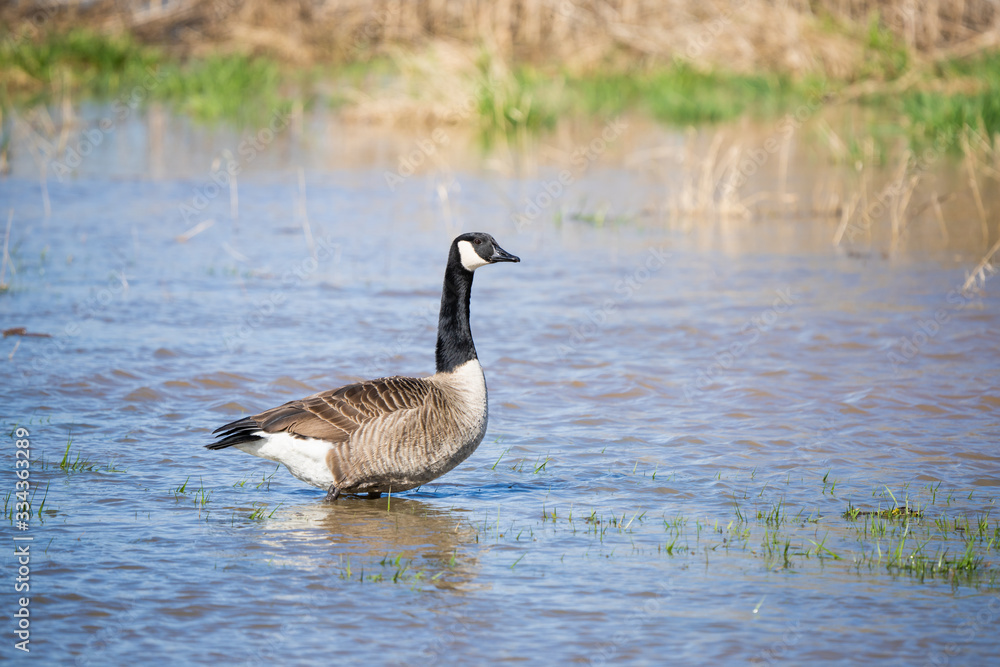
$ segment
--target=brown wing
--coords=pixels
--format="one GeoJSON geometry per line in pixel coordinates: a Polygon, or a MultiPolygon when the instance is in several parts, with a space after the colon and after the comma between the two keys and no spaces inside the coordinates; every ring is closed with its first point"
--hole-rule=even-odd
{"type": "Polygon", "coordinates": [[[270,433],[285,431],[303,437],[320,438],[334,443],[347,441],[356,430],[366,423],[396,411],[415,408],[433,399],[433,386],[423,379],[402,377],[389,377],[348,385],[335,390],[323,392],[270,409],[252,417],[260,429],[270,433]]]}

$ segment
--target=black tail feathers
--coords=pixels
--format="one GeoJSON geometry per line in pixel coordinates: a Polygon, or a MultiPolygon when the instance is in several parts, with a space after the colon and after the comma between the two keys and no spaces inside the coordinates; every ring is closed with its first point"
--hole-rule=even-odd
{"type": "Polygon", "coordinates": [[[217,450],[247,442],[252,442],[263,439],[254,433],[260,430],[259,424],[252,417],[245,417],[241,419],[225,425],[215,430],[213,434],[222,439],[215,442],[204,446],[211,450],[217,450]]]}

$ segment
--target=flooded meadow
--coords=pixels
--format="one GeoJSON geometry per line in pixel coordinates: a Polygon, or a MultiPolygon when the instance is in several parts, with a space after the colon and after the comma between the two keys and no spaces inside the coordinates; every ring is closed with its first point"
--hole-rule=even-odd
{"type": "Polygon", "coordinates": [[[972,193],[961,156],[934,152],[911,184],[913,157],[876,159],[866,146],[834,163],[816,148],[817,137],[753,123],[685,132],[629,117],[486,142],[458,127],[403,129],[341,122],[321,112],[266,115],[255,128],[200,125],[154,105],[119,118],[109,105],[79,108],[76,130],[50,133],[38,118],[15,119],[8,174],[0,180],[0,223],[8,232],[0,298],[5,511],[4,604],[11,615],[30,594],[30,654],[8,620],[1,655],[56,664],[122,664],[142,655],[182,663],[309,664],[349,656],[352,663],[409,664],[423,661],[634,664],[808,663],[983,664],[1000,651],[1000,349],[1000,294],[988,260],[998,234],[995,196],[984,179],[972,193]],[[318,391],[377,376],[432,374],[441,283],[449,242],[462,231],[488,231],[522,263],[477,271],[470,322],[490,391],[489,428],[480,449],[454,471],[416,490],[375,500],[343,498],[334,503],[272,463],[236,451],[204,449],[221,424],[318,391]],[[19,548],[30,545],[30,590],[14,593],[19,548]]]}

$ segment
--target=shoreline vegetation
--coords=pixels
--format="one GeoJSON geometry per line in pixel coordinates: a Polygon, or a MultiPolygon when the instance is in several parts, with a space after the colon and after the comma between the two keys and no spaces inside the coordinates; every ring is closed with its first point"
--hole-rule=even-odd
{"type": "Polygon", "coordinates": [[[220,0],[204,3],[162,1],[158,3],[98,2],[82,6],[23,2],[0,10],[0,105],[10,107],[52,100],[64,92],[91,97],[113,97],[157,71],[160,79],[149,98],[175,102],[180,111],[205,119],[246,120],[246,109],[296,103],[338,107],[346,120],[415,124],[474,121],[487,130],[544,129],[566,116],[604,117],[636,111],[673,125],[725,122],[747,115],[772,118],[812,99],[872,106],[899,120],[911,142],[931,141],[939,135],[969,126],[988,139],[1000,132],[1000,8],[988,0],[863,2],[859,0],[824,0],[772,3],[741,0],[658,3],[636,0],[506,0],[488,4],[469,0],[291,3],[257,0],[220,0]],[[476,114],[456,113],[473,100],[476,114]]]}
{"type": "Polygon", "coordinates": [[[743,169],[753,150],[720,129],[690,164],[685,190],[665,205],[670,218],[751,218],[763,208],[828,218],[835,221],[834,244],[871,241],[873,227],[886,220],[891,254],[914,217],[925,217],[948,240],[945,218],[962,217],[975,227],[984,249],[992,248],[1000,229],[991,215],[1000,174],[1000,7],[988,0],[791,0],[770,3],[745,0],[678,0],[667,4],[643,0],[464,0],[286,3],[269,0],[163,1],[150,3],[101,1],[87,4],[22,3],[0,7],[0,169],[11,139],[11,119],[40,108],[41,120],[27,121],[49,129],[73,124],[73,107],[83,99],[105,100],[126,110],[157,101],[204,122],[258,124],[277,113],[294,116],[306,109],[332,111],[341,122],[411,126],[422,132],[443,125],[465,125],[480,132],[486,144],[548,132],[568,118],[600,123],[620,115],[641,115],[668,126],[709,128],[748,119],[778,128],[756,152],[779,156],[778,183],[749,194],[743,187],[757,169],[743,169]],[[842,187],[792,211],[785,188],[788,148],[783,139],[808,123],[804,136],[841,171],[842,187]],[[942,161],[965,178],[969,192],[922,191],[942,161]]]}

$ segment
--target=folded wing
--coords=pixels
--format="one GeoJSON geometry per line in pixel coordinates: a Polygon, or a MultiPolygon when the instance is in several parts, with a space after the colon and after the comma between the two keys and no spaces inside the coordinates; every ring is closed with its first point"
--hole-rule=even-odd
{"type": "Polygon", "coordinates": [[[210,449],[219,449],[262,439],[258,432],[273,433],[285,432],[297,437],[322,439],[331,443],[345,442],[364,425],[401,410],[415,409],[435,399],[436,389],[423,378],[389,377],[348,385],[335,390],[323,392],[270,409],[253,416],[240,419],[221,427],[214,432],[221,440],[206,446],[210,449]]]}

